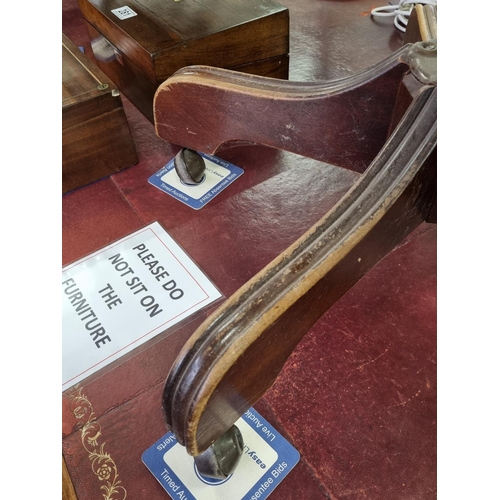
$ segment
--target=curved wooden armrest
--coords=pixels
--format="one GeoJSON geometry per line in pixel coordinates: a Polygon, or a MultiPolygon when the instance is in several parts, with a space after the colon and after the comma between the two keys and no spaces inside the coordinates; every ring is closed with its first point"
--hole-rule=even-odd
{"type": "Polygon", "coordinates": [[[154,118],[157,135],[171,143],[213,155],[222,144],[233,141],[258,143],[287,151],[363,173],[389,137],[391,122],[401,80],[409,71],[408,58],[412,45],[408,44],[376,65],[353,76],[329,82],[298,83],[244,74],[232,71],[202,66],[191,66],[178,71],[158,88],[154,101],[154,118]]]}
{"type": "MultiPolygon", "coordinates": [[[[432,154],[436,146],[436,86],[422,85],[415,98],[395,130],[356,184],[318,223],[231,297],[197,329],[180,353],[166,381],[163,396],[163,406],[168,426],[191,455],[197,456],[209,447],[251,406],[257,401],[272,384],[296,345],[312,326],[335,302],[421,222],[425,219],[431,205],[435,187],[436,166],[432,154]]],[[[229,125],[221,124],[219,139],[235,138],[256,141],[258,135],[268,145],[267,134],[275,139],[288,130],[287,125],[300,122],[294,140],[300,142],[300,131],[306,126],[300,114],[278,124],[282,128],[274,135],[265,111],[273,104],[273,83],[255,79],[253,90],[238,88],[237,94],[245,97],[247,103],[258,102],[263,95],[262,120],[256,130],[238,128],[234,135],[224,135],[237,125],[232,118],[235,104],[229,83],[218,85],[219,72],[214,70],[186,70],[165,83],[156,95],[155,112],[158,134],[176,143],[211,153],[219,143],[209,141],[204,129],[212,126],[209,115],[195,113],[184,116],[185,110],[174,106],[173,101],[186,93],[196,102],[185,80],[191,71],[194,92],[202,78],[214,101],[200,103],[200,109],[211,109],[216,101],[223,109],[229,125]]],[[[331,123],[336,122],[332,108],[345,114],[354,106],[352,125],[358,127],[356,133],[349,133],[349,124],[344,131],[355,144],[341,152],[346,143],[340,130],[334,128],[327,140],[341,141],[342,147],[331,146],[329,159],[344,157],[351,168],[361,168],[361,162],[349,163],[348,159],[363,142],[363,135],[372,132],[371,120],[378,106],[380,114],[385,101],[371,106],[372,91],[380,86],[371,80],[365,83],[353,77],[341,81],[338,94],[329,87],[324,104],[331,123]],[[362,124],[362,109],[367,109],[370,124],[362,124]]],[[[291,92],[287,99],[307,108],[308,98],[301,92],[291,92]]],[[[401,52],[387,65],[388,71],[405,72],[399,61],[401,52]]],[[[314,152],[324,147],[315,142],[307,151],[314,152]]],[[[307,89],[321,92],[321,86],[307,85],[307,89]]],[[[395,84],[382,80],[392,91],[396,93],[395,84]]],[[[313,114],[322,111],[318,103],[313,114]]],[[[366,151],[357,160],[368,157],[366,151]]],[[[400,82],[400,75],[391,79],[400,82]]]]}

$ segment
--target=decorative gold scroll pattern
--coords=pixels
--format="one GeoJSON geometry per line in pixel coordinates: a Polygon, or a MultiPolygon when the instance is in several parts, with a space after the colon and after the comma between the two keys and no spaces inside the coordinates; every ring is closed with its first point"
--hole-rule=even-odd
{"type": "Polygon", "coordinates": [[[81,439],[83,447],[88,453],[88,457],[91,463],[92,470],[99,480],[103,482],[100,488],[103,492],[103,500],[125,500],[127,496],[127,492],[118,478],[119,476],[117,467],[109,453],[105,452],[105,442],[99,445],[98,440],[101,436],[101,428],[96,420],[92,405],[87,397],[83,393],[82,389],[77,386],[75,392],[69,395],[71,402],[71,407],[74,415],[81,427],[81,439]]]}

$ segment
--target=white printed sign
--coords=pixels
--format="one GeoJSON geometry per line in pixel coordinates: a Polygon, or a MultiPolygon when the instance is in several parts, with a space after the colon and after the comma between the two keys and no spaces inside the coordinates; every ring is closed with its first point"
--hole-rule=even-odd
{"type": "Polygon", "coordinates": [[[159,224],[156,222],[62,269],[62,305],[63,391],[104,367],[163,331],[191,315],[220,297],[220,292],[159,224]]]}

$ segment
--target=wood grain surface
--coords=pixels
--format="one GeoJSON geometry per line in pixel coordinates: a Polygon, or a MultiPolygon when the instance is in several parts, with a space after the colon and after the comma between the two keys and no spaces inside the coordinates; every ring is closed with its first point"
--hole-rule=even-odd
{"type": "Polygon", "coordinates": [[[70,39],[63,34],[62,47],[62,192],[64,193],[88,184],[137,163],[137,156],[118,88],[90,59],[86,57],[70,39]]]}
{"type": "Polygon", "coordinates": [[[289,13],[286,7],[272,0],[197,0],[186,2],[151,0],[133,0],[126,5],[137,14],[121,21],[111,10],[124,6],[115,0],[79,0],[80,9],[88,24],[92,46],[98,65],[143,112],[152,120],[152,107],[154,92],[161,83],[178,69],[195,64],[203,64],[274,77],[288,78],[289,29],[289,13]]]}
{"type": "Polygon", "coordinates": [[[307,83],[276,80],[205,67],[190,67],[179,71],[161,85],[156,93],[154,102],[155,126],[158,135],[169,142],[207,153],[213,154],[226,142],[250,142],[281,149],[360,172],[366,169],[387,139],[401,80],[409,70],[403,60],[408,51],[407,45],[373,67],[350,77],[329,82],[307,83]]]}

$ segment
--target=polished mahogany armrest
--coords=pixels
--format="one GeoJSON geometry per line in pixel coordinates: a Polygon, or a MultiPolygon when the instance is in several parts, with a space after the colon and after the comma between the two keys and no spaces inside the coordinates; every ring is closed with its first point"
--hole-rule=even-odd
{"type": "Polygon", "coordinates": [[[351,190],[311,229],[233,295],[196,330],[179,355],[166,381],[163,396],[163,406],[168,426],[191,455],[198,456],[216,442],[250,406],[254,404],[272,384],[296,345],[317,320],[347,291],[427,217],[434,201],[436,173],[437,116],[436,111],[437,85],[428,60],[422,61],[421,54],[433,56],[437,50],[435,43],[423,42],[408,45],[374,67],[359,74],[338,81],[313,84],[274,81],[211,68],[196,67],[183,69],[162,85],[155,96],[155,121],[157,134],[168,141],[212,154],[226,141],[244,141],[261,143],[337,164],[364,173],[351,190]]]}

